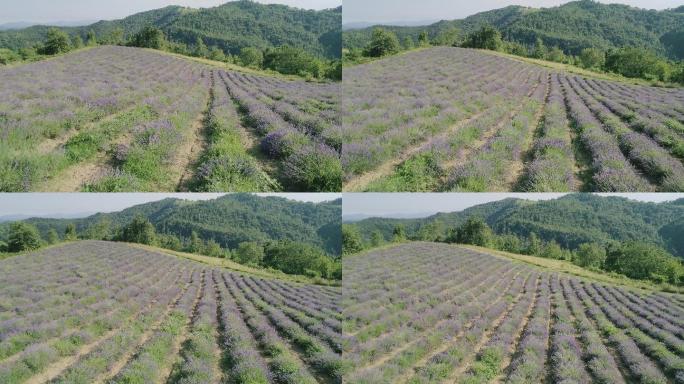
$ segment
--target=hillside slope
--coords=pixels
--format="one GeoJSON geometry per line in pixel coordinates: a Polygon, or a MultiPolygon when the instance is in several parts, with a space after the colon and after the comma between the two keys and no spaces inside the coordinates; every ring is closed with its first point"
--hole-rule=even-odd
{"type": "MultiPolygon", "coordinates": [[[[411,36],[416,42],[419,33],[426,30],[433,39],[442,32],[457,27],[464,36],[486,24],[492,25],[501,31],[504,39],[531,45],[539,38],[548,46],[558,46],[567,53],[578,54],[583,48],[595,46],[604,49],[628,46],[637,46],[646,48],[662,56],[680,59],[684,58],[684,12],[679,8],[660,11],[640,9],[620,4],[603,4],[590,0],[579,0],[556,7],[544,8],[532,8],[513,6],[479,13],[460,20],[443,21],[422,27],[387,27],[399,35],[401,42],[407,36],[411,36]]],[[[343,32],[344,47],[364,47],[370,39],[373,27],[343,32]]]]}
{"type": "MultiPolygon", "coordinates": [[[[105,39],[117,28],[123,29],[125,37],[131,36],[149,24],[162,29],[171,41],[193,45],[200,36],[207,46],[216,46],[235,55],[244,47],[256,47],[262,49],[286,45],[300,47],[317,56],[336,58],[341,56],[341,8],[317,11],[300,9],[276,4],[266,5],[247,0],[239,0],[215,7],[198,9],[176,6],[172,6],[135,14],[120,20],[100,21],[89,26],[61,28],[73,36],[78,35],[85,39],[88,31],[93,30],[99,40],[105,39]]],[[[49,26],[34,26],[25,29],[0,32],[0,48],[17,49],[43,43],[49,26]]]]}
{"type": "Polygon", "coordinates": [[[356,223],[362,233],[368,236],[374,231],[381,231],[387,240],[391,238],[393,228],[397,225],[404,225],[409,236],[418,232],[422,228],[445,232],[464,223],[469,216],[481,216],[498,234],[511,233],[520,236],[527,236],[533,232],[546,241],[554,240],[566,247],[575,248],[581,243],[593,241],[603,243],[614,241],[640,240],[653,243],[664,247],[677,256],[684,257],[684,248],[681,243],[681,230],[684,224],[684,207],[679,201],[668,203],[647,203],[634,201],[619,197],[604,197],[587,194],[571,194],[555,200],[534,202],[525,200],[507,199],[475,206],[459,212],[441,213],[422,219],[397,219],[371,218],[356,223]]]}
{"type": "MultiPolygon", "coordinates": [[[[341,200],[314,204],[296,201],[278,197],[263,197],[247,194],[229,194],[213,200],[196,202],[169,198],[164,200],[138,205],[115,213],[101,213],[80,219],[44,219],[36,218],[25,220],[37,227],[44,237],[49,229],[54,228],[62,234],[68,223],[74,223],[80,232],[101,221],[109,221],[114,231],[126,224],[139,214],[147,217],[160,233],[170,234],[187,238],[195,230],[202,239],[213,239],[224,247],[237,248],[238,244],[245,241],[293,240],[312,244],[320,247],[330,254],[339,254],[341,245],[341,234],[339,229],[341,218],[341,200]]],[[[0,224],[0,238],[6,238],[10,223],[0,224]]]]}

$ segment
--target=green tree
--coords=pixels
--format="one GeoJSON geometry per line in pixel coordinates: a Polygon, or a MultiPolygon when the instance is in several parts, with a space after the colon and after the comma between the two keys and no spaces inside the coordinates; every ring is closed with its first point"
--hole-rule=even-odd
{"type": "Polygon", "coordinates": [[[55,28],[49,28],[47,34],[47,39],[43,48],[43,54],[53,55],[70,51],[69,36],[63,31],[59,29],[55,28]]]}
{"type": "Polygon", "coordinates": [[[156,27],[152,26],[147,26],[141,30],[137,33],[132,36],[129,45],[136,47],[158,49],[162,49],[166,46],[166,41],[165,36],[162,30],[156,27]]]}
{"type": "Polygon", "coordinates": [[[82,38],[78,35],[75,35],[72,39],[72,45],[74,49],[78,49],[83,47],[84,45],[82,38]]]}
{"type": "Polygon", "coordinates": [[[609,51],[606,56],[605,67],[608,71],[617,73],[627,77],[638,78],[650,78],[664,80],[665,75],[665,71],[658,58],[652,53],[642,48],[628,47],[609,51]]]}
{"type": "Polygon", "coordinates": [[[92,29],[88,31],[86,38],[86,45],[89,46],[96,46],[97,44],[97,39],[94,31],[92,29]]]}
{"type": "Polygon", "coordinates": [[[89,226],[85,231],[84,237],[88,239],[103,240],[110,238],[111,234],[111,220],[107,217],[101,217],[97,222],[89,226]]]}
{"type": "Polygon", "coordinates": [[[237,249],[234,254],[236,261],[242,264],[253,265],[259,265],[263,262],[264,258],[264,247],[259,244],[255,242],[243,242],[239,244],[237,249]]]}
{"type": "Polygon", "coordinates": [[[117,27],[113,30],[112,30],[107,39],[109,44],[116,45],[123,45],[125,41],[124,37],[125,33],[123,28],[119,27],[117,27]]]}
{"type": "Polygon", "coordinates": [[[162,248],[169,249],[177,251],[183,251],[183,246],[181,240],[177,236],[171,235],[159,235],[158,240],[162,248]]]}
{"type": "Polygon", "coordinates": [[[553,47],[547,54],[546,56],[547,60],[555,62],[562,63],[566,61],[566,57],[563,51],[558,47],[553,47]]]}
{"type": "Polygon", "coordinates": [[[412,37],[410,36],[406,36],[403,44],[405,50],[411,50],[415,48],[415,43],[412,37]]]}
{"type": "Polygon", "coordinates": [[[565,258],[565,254],[558,243],[554,239],[549,242],[545,243],[543,247],[541,256],[550,259],[561,260],[565,258]]]}
{"type": "Polygon", "coordinates": [[[122,241],[149,245],[157,245],[156,231],[153,225],[144,215],[137,214],[130,223],[122,228],[121,239],[122,241]]]}
{"type": "Polygon", "coordinates": [[[605,53],[601,50],[597,48],[586,48],[581,51],[579,58],[580,63],[583,68],[590,69],[599,69],[603,67],[605,63],[605,53]]]}
{"type": "Polygon", "coordinates": [[[539,59],[545,59],[547,55],[547,49],[542,40],[538,37],[535,42],[534,49],[532,53],[532,57],[539,59]]]}
{"type": "Polygon", "coordinates": [[[456,235],[455,242],[463,244],[469,244],[486,247],[492,244],[493,239],[493,233],[491,229],[481,217],[476,216],[472,216],[467,219],[465,223],[456,230],[455,237],[456,235]]]}
{"type": "Polygon", "coordinates": [[[40,247],[42,241],[37,229],[32,225],[22,222],[18,222],[11,224],[7,244],[7,250],[10,252],[22,252],[36,249],[40,247]]]}
{"type": "Polygon", "coordinates": [[[342,254],[354,254],[359,252],[363,250],[363,246],[361,236],[357,228],[354,225],[344,224],[342,226],[342,254]]]}
{"type": "Polygon", "coordinates": [[[0,48],[0,64],[5,65],[9,64],[13,62],[21,60],[21,56],[17,53],[9,49],[5,48],[0,48]]]}
{"type": "Polygon", "coordinates": [[[605,264],[607,270],[619,273],[635,279],[649,279],[659,282],[664,281],[676,284],[682,284],[681,278],[684,271],[681,262],[675,258],[662,248],[651,244],[635,241],[631,241],[612,248],[608,252],[605,264]]]}
{"type": "Polygon", "coordinates": [[[196,253],[198,254],[203,252],[204,248],[204,242],[199,236],[196,231],[192,231],[191,234],[190,239],[187,250],[190,253],[196,253]]]}
{"type": "Polygon", "coordinates": [[[74,241],[78,239],[78,236],[75,225],[72,223],[68,223],[66,226],[64,240],[67,241],[74,241]]]}
{"type": "Polygon", "coordinates": [[[239,57],[240,62],[242,66],[259,69],[263,67],[264,56],[262,51],[256,48],[252,47],[246,47],[241,49],[239,57]]]}
{"type": "Polygon", "coordinates": [[[223,257],[224,253],[222,248],[221,247],[215,240],[211,239],[207,241],[205,254],[208,256],[215,257],[223,257]]]}
{"type": "Polygon", "coordinates": [[[396,225],[393,230],[393,242],[400,242],[406,240],[407,236],[406,235],[406,230],[404,226],[402,225],[396,225]]]}
{"type": "Polygon", "coordinates": [[[424,30],[420,32],[418,38],[418,46],[421,47],[426,47],[430,45],[429,41],[429,37],[427,31],[424,31],[424,30]]]}
{"type": "Polygon", "coordinates": [[[226,56],[223,50],[215,46],[214,46],[210,49],[209,53],[209,57],[211,60],[220,61],[226,61],[226,56]]]}
{"type": "Polygon", "coordinates": [[[460,35],[460,31],[457,27],[452,27],[447,29],[440,32],[434,40],[434,45],[445,46],[457,46],[459,42],[460,35]]]}
{"type": "Polygon", "coordinates": [[[372,34],[372,38],[365,50],[365,55],[371,57],[380,57],[397,53],[400,49],[400,45],[397,37],[393,32],[380,28],[375,28],[372,34]]]}
{"type": "Polygon", "coordinates": [[[381,232],[376,230],[371,233],[371,246],[374,247],[378,247],[384,244],[385,243],[385,239],[381,232]]]}
{"type": "Polygon", "coordinates": [[[201,57],[205,58],[209,56],[209,50],[202,38],[198,36],[196,39],[194,47],[194,56],[201,57]]]}
{"type": "Polygon", "coordinates": [[[538,236],[537,237],[536,233],[533,232],[529,235],[527,247],[526,254],[536,256],[540,256],[542,251],[542,243],[538,236]]]}
{"type": "Polygon", "coordinates": [[[47,241],[50,245],[58,243],[60,241],[59,236],[57,232],[54,228],[50,228],[47,233],[47,241]]]}
{"type": "Polygon", "coordinates": [[[472,33],[468,36],[462,46],[469,48],[486,49],[496,51],[502,50],[503,42],[501,37],[501,33],[494,27],[485,25],[481,27],[478,31],[472,33]]]}
{"type": "Polygon", "coordinates": [[[601,245],[597,243],[584,243],[580,245],[575,253],[574,263],[580,266],[590,268],[603,268],[606,258],[606,249],[601,245]]]}
{"type": "Polygon", "coordinates": [[[496,238],[496,248],[503,251],[507,252],[516,253],[522,253],[523,249],[521,240],[517,236],[510,234],[498,236],[496,238]]]}
{"type": "Polygon", "coordinates": [[[297,274],[317,277],[334,278],[335,263],[331,258],[327,256],[319,249],[308,244],[291,241],[279,241],[268,245],[265,250],[264,261],[264,265],[277,269],[289,274],[297,274]]]}
{"type": "Polygon", "coordinates": [[[267,50],[263,55],[263,68],[274,70],[280,73],[287,74],[292,74],[306,76],[312,76],[318,78],[322,77],[323,71],[323,66],[322,62],[309,54],[304,49],[286,46],[267,50]]]}

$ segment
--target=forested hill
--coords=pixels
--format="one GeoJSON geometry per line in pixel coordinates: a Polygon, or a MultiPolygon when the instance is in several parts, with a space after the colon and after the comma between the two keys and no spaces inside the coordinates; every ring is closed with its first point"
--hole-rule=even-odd
{"type": "Polygon", "coordinates": [[[569,248],[576,248],[579,244],[589,242],[607,243],[613,241],[641,240],[664,247],[676,256],[684,257],[684,199],[666,203],[651,203],[639,202],[619,197],[605,197],[588,194],[570,194],[558,199],[538,202],[515,199],[507,199],[475,206],[460,212],[441,213],[422,219],[396,219],[374,218],[363,220],[356,223],[361,233],[368,238],[375,231],[379,231],[389,240],[396,225],[403,225],[409,237],[419,237],[421,232],[446,234],[446,230],[462,225],[468,217],[477,216],[482,217],[497,234],[511,233],[521,237],[527,237],[533,232],[546,241],[554,240],[563,246],[569,248]]]}
{"type": "MultiPolygon", "coordinates": [[[[239,243],[247,241],[256,241],[262,243],[272,240],[292,240],[310,244],[321,248],[331,255],[339,255],[341,244],[341,200],[319,203],[301,202],[278,197],[264,197],[248,194],[229,194],[214,200],[204,201],[190,201],[175,199],[167,199],[135,206],[116,213],[100,213],[83,219],[40,219],[36,218],[25,220],[38,228],[44,239],[49,228],[54,228],[62,235],[68,223],[74,223],[79,233],[83,233],[90,227],[103,222],[108,223],[113,233],[119,228],[127,224],[138,214],[145,216],[156,228],[158,232],[188,238],[193,230],[204,240],[213,239],[225,248],[236,249],[239,243]]],[[[10,223],[2,223],[0,227],[0,240],[6,240],[10,223]]]]}
{"type": "MultiPolygon", "coordinates": [[[[123,29],[125,39],[147,26],[152,25],[160,28],[171,41],[193,45],[199,36],[207,46],[217,46],[227,53],[236,54],[244,47],[253,47],[263,49],[288,45],[304,49],[314,55],[329,58],[338,58],[341,54],[341,23],[342,7],[319,11],[300,9],[278,4],[262,4],[247,0],[242,0],[227,3],[217,7],[197,9],[177,6],[170,6],[160,9],[139,13],[120,20],[98,22],[89,26],[61,28],[72,36],[79,35],[85,40],[89,31],[94,31],[98,41],[106,41],[118,29],[123,29]]],[[[46,38],[48,26],[35,26],[24,29],[0,32],[0,48],[8,48],[15,50],[41,44],[46,38]]]]}
{"type": "MultiPolygon", "coordinates": [[[[455,27],[460,31],[461,38],[488,23],[500,30],[505,40],[531,45],[540,37],[546,47],[559,46],[566,54],[578,55],[583,48],[592,47],[600,48],[604,51],[611,48],[630,46],[646,48],[664,57],[684,59],[684,6],[662,11],[641,9],[619,4],[604,4],[590,0],[580,0],[555,7],[538,9],[518,6],[512,6],[476,14],[461,20],[443,21],[424,27],[386,27],[398,35],[402,43],[408,35],[416,42],[421,31],[426,31],[432,40],[455,27]]],[[[343,32],[344,47],[349,48],[363,48],[369,42],[373,27],[362,29],[343,32]]]]}

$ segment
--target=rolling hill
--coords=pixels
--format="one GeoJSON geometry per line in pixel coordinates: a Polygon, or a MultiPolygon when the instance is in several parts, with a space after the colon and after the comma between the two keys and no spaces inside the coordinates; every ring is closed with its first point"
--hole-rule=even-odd
{"type": "MultiPolygon", "coordinates": [[[[117,29],[122,29],[126,38],[146,26],[152,25],[162,29],[171,41],[193,45],[199,36],[207,46],[216,46],[235,55],[244,47],[254,47],[262,49],[288,45],[302,48],[317,56],[332,58],[338,58],[341,54],[341,7],[321,11],[300,9],[276,4],[266,5],[247,0],[238,0],[215,7],[198,9],[176,6],[167,7],[135,14],[120,20],[102,21],[86,26],[61,28],[73,36],[78,35],[85,39],[88,32],[94,31],[98,40],[107,39],[110,34],[117,29]]],[[[44,41],[49,26],[34,26],[23,29],[0,32],[0,48],[9,48],[15,50],[40,44],[44,41]]]]}
{"type": "Polygon", "coordinates": [[[558,199],[538,202],[516,199],[507,199],[475,206],[459,212],[439,213],[423,219],[401,219],[371,218],[354,223],[367,238],[373,231],[380,231],[387,240],[391,238],[395,225],[404,225],[409,236],[414,235],[422,229],[445,232],[464,223],[469,216],[481,216],[495,232],[500,234],[509,233],[525,237],[533,232],[546,241],[554,240],[563,246],[573,248],[584,242],[600,242],[639,240],[654,243],[667,249],[676,256],[684,257],[684,246],[681,239],[681,234],[684,227],[684,200],[661,203],[648,203],[635,201],[620,197],[605,197],[588,194],[570,194],[558,199]]]}
{"type": "MultiPolygon", "coordinates": [[[[341,245],[341,234],[339,229],[341,218],[341,200],[314,204],[285,199],[280,197],[261,197],[249,194],[229,194],[213,200],[205,201],[189,201],[171,198],[135,206],[113,213],[101,213],[78,219],[49,219],[35,218],[24,220],[38,227],[44,239],[49,228],[55,228],[58,233],[63,233],[68,223],[74,223],[79,233],[102,220],[109,221],[114,231],[127,224],[137,215],[144,215],[155,226],[158,232],[188,238],[193,230],[204,240],[213,239],[224,247],[237,248],[238,244],[245,241],[265,242],[271,240],[287,240],[298,241],[318,246],[331,255],[339,254],[341,245]]],[[[0,239],[6,239],[10,223],[2,223],[0,227],[0,239]]]]}
{"type": "MultiPolygon", "coordinates": [[[[394,31],[402,41],[409,35],[416,41],[420,31],[427,31],[431,38],[453,28],[458,28],[463,36],[487,24],[495,27],[501,31],[505,40],[531,45],[539,38],[548,46],[558,46],[567,53],[577,54],[584,48],[594,46],[605,50],[625,46],[636,46],[646,48],[664,57],[684,59],[684,7],[660,11],[641,9],[619,4],[603,4],[590,0],[580,0],[549,8],[533,8],[518,6],[510,6],[503,8],[479,13],[460,20],[444,20],[424,27],[410,27],[388,26],[387,29],[394,31]]],[[[344,31],[343,36],[344,48],[360,48],[365,46],[370,39],[373,27],[362,29],[344,31]]]]}

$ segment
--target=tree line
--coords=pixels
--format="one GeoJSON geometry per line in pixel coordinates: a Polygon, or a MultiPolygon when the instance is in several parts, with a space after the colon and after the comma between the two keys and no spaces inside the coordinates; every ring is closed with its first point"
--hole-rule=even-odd
{"type": "Polygon", "coordinates": [[[35,250],[45,246],[82,239],[116,241],[143,244],[178,251],[232,260],[241,264],[261,268],[273,269],[289,274],[304,275],[309,277],[340,280],[342,276],[341,262],[339,258],[327,256],[321,248],[306,243],[288,240],[271,240],[263,242],[249,241],[239,243],[235,249],[223,248],[215,239],[203,239],[193,230],[187,239],[173,235],[157,233],[153,224],[143,215],[138,214],[129,223],[118,229],[114,229],[110,220],[103,218],[79,233],[73,223],[67,224],[61,236],[52,226],[47,232],[44,240],[35,226],[25,222],[16,222],[11,224],[6,242],[0,241],[0,253],[11,254],[35,250]]]}
{"type": "Polygon", "coordinates": [[[238,55],[233,55],[226,52],[217,46],[207,46],[201,37],[197,37],[194,44],[186,44],[181,42],[169,41],[162,30],[156,27],[148,25],[126,39],[123,28],[117,28],[98,41],[95,32],[91,30],[87,33],[85,41],[79,34],[71,37],[65,32],[57,28],[49,28],[43,45],[31,48],[23,48],[16,52],[6,48],[0,48],[0,64],[9,64],[21,61],[35,61],[50,56],[66,53],[76,49],[101,45],[118,45],[162,50],[179,54],[228,63],[261,70],[269,70],[288,75],[297,75],[305,78],[318,79],[341,80],[342,72],[342,62],[338,60],[329,60],[315,57],[304,49],[285,45],[279,47],[262,49],[254,47],[243,47],[238,55]]]}
{"type": "Polygon", "coordinates": [[[614,73],[630,78],[640,78],[646,80],[684,84],[684,61],[667,60],[644,48],[627,46],[605,50],[597,47],[584,48],[578,55],[568,54],[557,46],[549,47],[538,37],[534,45],[528,45],[514,41],[505,41],[500,31],[492,26],[484,25],[480,29],[464,36],[456,26],[443,31],[431,40],[426,31],[421,32],[416,42],[410,34],[401,43],[395,33],[383,28],[374,28],[370,42],[364,49],[351,48],[343,50],[343,60],[347,63],[361,63],[377,58],[392,55],[417,48],[433,46],[450,46],[481,49],[503,52],[519,56],[572,65],[598,72],[614,73]]]}
{"type": "Polygon", "coordinates": [[[564,260],[587,269],[621,275],[640,280],[646,280],[660,284],[665,283],[684,287],[684,265],[681,260],[657,245],[643,241],[613,241],[606,244],[594,242],[583,243],[573,249],[564,248],[555,241],[545,241],[533,232],[526,237],[509,234],[496,234],[481,217],[471,216],[461,225],[450,229],[444,233],[430,226],[437,223],[425,225],[414,234],[409,236],[404,226],[399,224],[394,227],[390,241],[378,230],[372,232],[369,241],[365,241],[354,224],[344,224],[342,229],[343,241],[343,255],[355,254],[367,249],[379,247],[386,244],[407,241],[428,241],[474,245],[507,252],[558,260],[564,260]]]}

